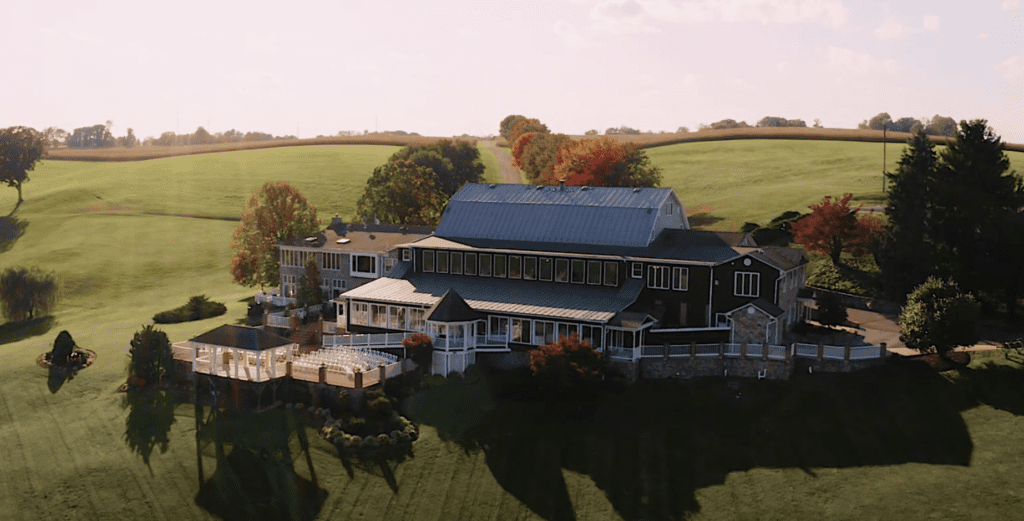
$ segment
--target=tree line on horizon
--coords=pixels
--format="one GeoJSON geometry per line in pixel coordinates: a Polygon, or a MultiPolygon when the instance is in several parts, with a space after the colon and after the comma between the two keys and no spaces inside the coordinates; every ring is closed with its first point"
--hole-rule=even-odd
{"type": "Polygon", "coordinates": [[[646,154],[639,145],[621,142],[607,137],[575,140],[565,134],[551,133],[547,126],[536,119],[518,115],[510,115],[503,119],[499,126],[499,132],[511,145],[511,153],[514,165],[522,171],[530,184],[551,185],[562,183],[573,186],[610,186],[653,187],[660,185],[661,173],[659,168],[651,164],[646,154]]]}
{"type": "MultiPolygon", "coordinates": [[[[76,128],[71,132],[55,127],[48,127],[41,132],[48,148],[95,149],[120,147],[131,148],[138,146],[183,146],[299,139],[294,135],[275,136],[269,133],[255,131],[243,132],[233,129],[222,132],[211,133],[202,126],[198,127],[195,132],[188,134],[177,134],[171,131],[164,132],[158,137],[151,136],[141,140],[134,134],[133,128],[128,128],[124,136],[114,136],[110,130],[113,123],[109,120],[103,124],[76,128]]],[[[375,134],[382,134],[404,136],[420,136],[417,132],[396,131],[372,132],[365,130],[361,133],[349,130],[337,132],[336,137],[345,137],[375,134]]],[[[317,138],[334,137],[330,136],[318,135],[317,138]]]]}

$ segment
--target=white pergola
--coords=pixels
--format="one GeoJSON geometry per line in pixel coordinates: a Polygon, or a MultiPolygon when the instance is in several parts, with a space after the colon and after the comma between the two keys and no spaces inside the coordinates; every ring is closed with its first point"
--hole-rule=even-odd
{"type": "Polygon", "coordinates": [[[188,342],[192,352],[192,371],[246,381],[262,382],[286,376],[286,363],[291,362],[299,344],[279,336],[256,328],[230,325],[225,325],[193,338],[188,342]]]}

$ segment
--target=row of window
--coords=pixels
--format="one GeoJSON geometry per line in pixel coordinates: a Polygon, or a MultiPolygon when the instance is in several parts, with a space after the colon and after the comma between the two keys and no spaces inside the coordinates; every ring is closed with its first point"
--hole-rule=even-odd
{"type": "Polygon", "coordinates": [[[686,291],[688,288],[688,268],[682,267],[660,266],[652,265],[648,267],[648,274],[647,287],[654,289],[670,289],[680,291],[686,291]]]}
{"type": "MultiPolygon", "coordinates": [[[[582,340],[588,341],[596,348],[606,345],[617,347],[628,347],[632,339],[630,334],[623,335],[623,331],[612,329],[604,331],[601,326],[540,320],[526,319],[503,316],[491,316],[486,320],[477,320],[474,334],[492,341],[513,342],[534,345],[550,344],[560,338],[576,335],[582,340]]],[[[420,308],[358,302],[351,302],[350,319],[351,324],[407,331],[424,331],[426,327],[425,316],[426,310],[420,308]]],[[[449,333],[443,324],[436,332],[443,336],[449,333]]],[[[451,334],[469,334],[463,331],[452,331],[451,334]]]]}
{"type": "Polygon", "coordinates": [[[618,281],[618,263],[613,261],[605,261],[498,254],[423,250],[421,258],[421,268],[423,272],[447,273],[463,275],[562,282],[580,284],[616,286],[618,281]]]}
{"type": "MultiPolygon", "coordinates": [[[[316,255],[317,262],[320,269],[325,270],[341,270],[343,261],[343,254],[339,253],[321,252],[317,253],[304,251],[281,249],[281,266],[292,267],[303,267],[311,255],[316,255]]],[[[350,271],[354,275],[376,276],[377,272],[376,256],[370,255],[350,254],[350,271]]]]}

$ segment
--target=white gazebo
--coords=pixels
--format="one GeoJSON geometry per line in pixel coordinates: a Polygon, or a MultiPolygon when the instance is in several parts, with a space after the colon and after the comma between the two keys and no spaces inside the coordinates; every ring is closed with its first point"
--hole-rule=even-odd
{"type": "Polygon", "coordinates": [[[192,371],[196,372],[235,379],[256,382],[264,382],[286,376],[286,364],[291,361],[298,348],[298,344],[288,339],[258,328],[225,324],[215,329],[199,335],[188,342],[192,352],[192,371]]]}
{"type": "Polygon", "coordinates": [[[431,373],[445,375],[453,371],[463,373],[466,367],[475,363],[476,326],[478,321],[485,318],[484,315],[472,309],[455,290],[449,289],[425,314],[426,330],[432,341],[434,349],[431,373]]]}

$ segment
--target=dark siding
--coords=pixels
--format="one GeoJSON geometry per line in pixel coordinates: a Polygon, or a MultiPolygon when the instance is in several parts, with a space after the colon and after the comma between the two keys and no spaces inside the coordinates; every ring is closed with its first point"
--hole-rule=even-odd
{"type": "Polygon", "coordinates": [[[673,267],[680,267],[679,263],[674,265],[655,263],[644,263],[644,287],[635,304],[629,307],[628,310],[648,313],[658,320],[658,327],[663,328],[690,327],[708,327],[706,310],[708,302],[710,279],[710,268],[706,266],[683,265],[689,270],[688,290],[684,291],[653,289],[647,287],[647,270],[650,265],[673,267]],[[685,326],[679,322],[680,306],[683,302],[687,305],[687,318],[685,326]]]}
{"type": "Polygon", "coordinates": [[[714,279],[717,283],[713,297],[712,310],[712,320],[714,320],[714,314],[727,312],[759,298],[764,298],[770,301],[774,301],[775,295],[775,282],[779,276],[779,270],[754,258],[745,256],[714,267],[714,279]],[[734,295],[734,279],[736,271],[751,272],[756,272],[760,274],[759,297],[740,297],[734,295]],[[750,266],[743,266],[743,259],[748,259],[752,261],[750,266]]]}

